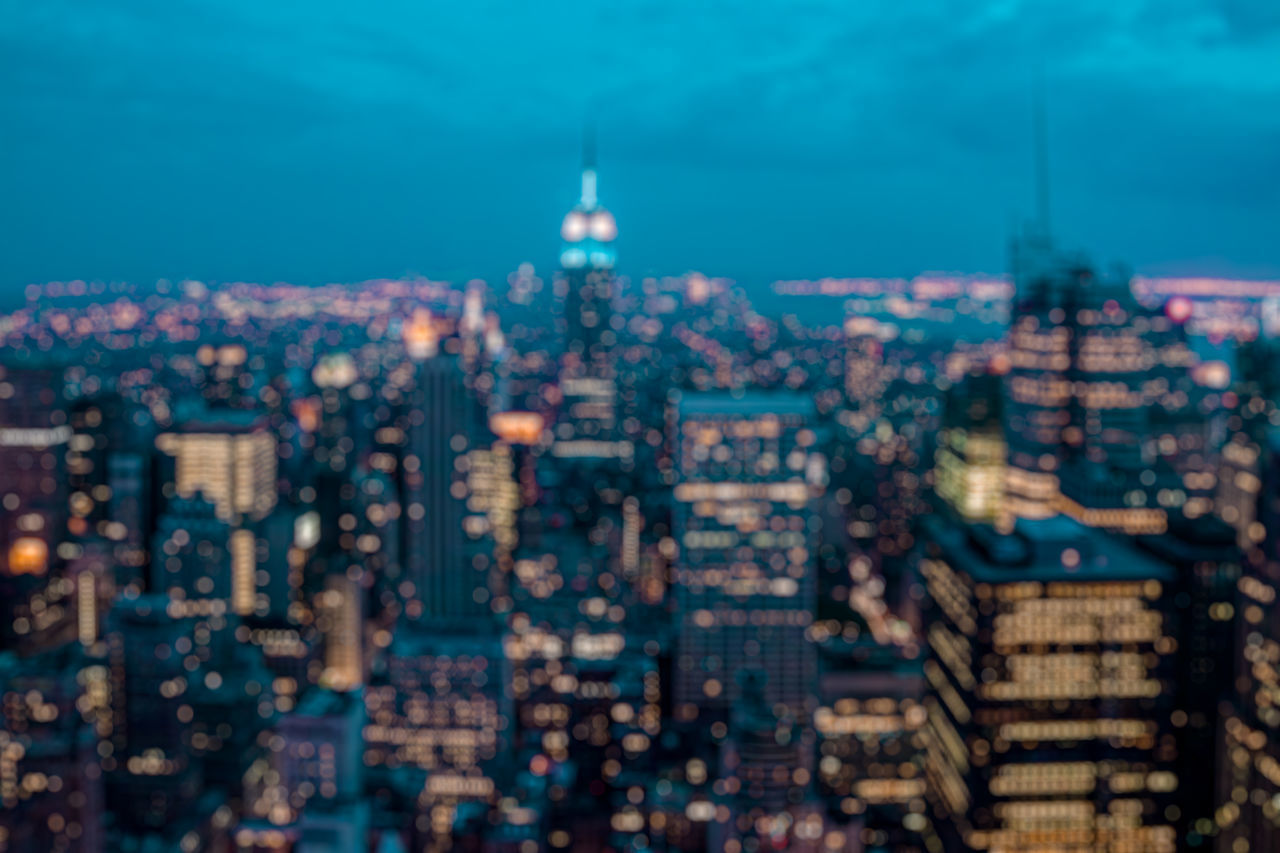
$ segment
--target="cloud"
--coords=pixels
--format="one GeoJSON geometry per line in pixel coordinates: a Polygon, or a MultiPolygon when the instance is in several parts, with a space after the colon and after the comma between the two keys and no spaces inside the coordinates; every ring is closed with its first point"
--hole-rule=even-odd
{"type": "MultiPolygon", "coordinates": [[[[247,194],[274,199],[284,215],[311,215],[298,206],[317,202],[307,182],[334,176],[325,204],[343,205],[342,186],[362,210],[377,206],[359,188],[411,187],[423,196],[422,228],[443,231],[459,219],[508,223],[513,253],[534,251],[541,222],[515,225],[569,200],[511,197],[513,181],[534,196],[559,185],[538,171],[571,169],[580,123],[591,114],[600,128],[605,187],[633,187],[637,215],[661,228],[656,208],[701,202],[712,194],[746,193],[736,207],[767,212],[783,205],[844,217],[841,198],[855,195],[899,228],[917,218],[938,260],[975,263],[969,240],[951,236],[947,219],[979,208],[985,224],[1027,207],[1031,73],[1041,65],[1047,78],[1054,173],[1068,234],[1124,254],[1123,235],[1102,234],[1086,211],[1130,205],[1163,210],[1187,232],[1133,247],[1164,262],[1189,239],[1200,256],[1220,254],[1214,243],[1244,246],[1242,263],[1263,263],[1271,245],[1260,220],[1276,213],[1277,201],[1256,191],[1260,181],[1276,182],[1276,144],[1280,131],[1280,14],[1271,0],[989,0],[920,0],[910,3],[625,1],[386,3],[375,9],[349,3],[164,0],[45,0],[15,6],[0,24],[0,104],[16,132],[0,187],[21,202],[2,215],[25,276],[55,265],[35,251],[50,240],[17,238],[55,225],[54,201],[103,203],[125,191],[162,210],[166,185],[206,192],[221,171],[247,194]],[[25,198],[49,217],[35,223],[18,216],[25,198]],[[71,175],[80,183],[30,175],[32,168],[71,175]],[[1209,209],[1216,226],[1192,224],[1209,209]]],[[[726,262],[784,273],[793,252],[839,272],[859,272],[841,264],[926,263],[842,249],[828,240],[769,247],[770,217],[734,220],[731,225],[749,238],[739,256],[687,245],[682,257],[664,256],[662,232],[624,233],[651,264],[671,268],[726,262]]],[[[459,241],[446,262],[466,266],[462,252],[494,251],[478,241],[459,241]]],[[[118,240],[135,258],[149,251],[145,235],[119,234],[118,240]]],[[[83,261],[142,269],[105,251],[83,261]]],[[[306,268],[302,243],[276,246],[306,268]]],[[[405,215],[404,200],[386,205],[385,217],[405,215]]],[[[383,231],[408,234],[401,223],[387,221],[383,231]]]]}

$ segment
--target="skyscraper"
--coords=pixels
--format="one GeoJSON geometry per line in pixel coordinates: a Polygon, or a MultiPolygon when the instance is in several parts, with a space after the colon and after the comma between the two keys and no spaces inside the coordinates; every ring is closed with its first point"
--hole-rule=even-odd
{"type": "Polygon", "coordinates": [[[1063,430],[1069,423],[1072,392],[1069,375],[1071,368],[1071,332],[1067,317],[1074,309],[1074,294],[1093,275],[1082,258],[1057,254],[1045,236],[1033,236],[1015,244],[1013,258],[1015,293],[1009,332],[1010,368],[1005,378],[1004,429],[1008,450],[1007,502],[1011,514],[1023,518],[1046,518],[1056,514],[1054,506],[1060,492],[1060,471],[1064,458],[1063,430]]]}
{"type": "Polygon", "coordinates": [[[561,272],[555,289],[562,302],[562,315],[559,324],[563,340],[558,377],[560,398],[554,455],[569,458],[604,459],[630,456],[630,442],[617,441],[616,426],[617,389],[612,351],[617,338],[611,324],[616,255],[612,244],[618,233],[613,215],[599,203],[596,190],[597,177],[593,141],[588,134],[585,145],[580,201],[562,220],[561,272]]]}
{"type": "Polygon", "coordinates": [[[70,643],[57,650],[22,659],[8,653],[0,656],[0,848],[15,851],[59,850],[71,853],[99,853],[104,849],[101,816],[103,795],[98,733],[92,722],[103,698],[103,668],[82,654],[80,647],[70,643]]]}
{"type": "Polygon", "coordinates": [[[610,330],[613,272],[617,257],[612,245],[617,235],[617,227],[613,215],[599,203],[597,195],[597,176],[593,138],[589,133],[585,136],[580,201],[564,218],[560,229],[564,244],[560,258],[564,281],[564,317],[565,349],[587,364],[601,359],[612,342],[610,330]]]}
{"type": "Polygon", "coordinates": [[[185,419],[177,430],[160,434],[156,440],[157,448],[173,458],[175,494],[188,499],[199,490],[216,507],[218,516],[227,521],[240,514],[255,519],[265,516],[276,504],[276,439],[268,430],[264,419],[249,410],[202,410],[185,419]]]}
{"type": "Polygon", "coordinates": [[[475,596],[477,584],[485,579],[466,564],[461,544],[463,509],[459,497],[464,477],[455,464],[475,439],[471,403],[464,394],[464,378],[455,358],[441,354],[414,365],[414,383],[408,394],[406,411],[408,417],[407,442],[402,459],[405,515],[404,530],[404,561],[422,611],[412,615],[434,618],[466,618],[488,610],[475,596]]]}
{"type": "Polygon", "coordinates": [[[1018,522],[1012,534],[1002,535],[989,526],[948,523],[933,515],[925,521],[925,551],[920,566],[931,604],[926,633],[933,654],[924,669],[929,685],[926,778],[946,836],[955,849],[1006,851],[1037,849],[1061,851],[1175,850],[1178,787],[1192,782],[1178,778],[1177,743],[1171,720],[1177,641],[1168,591],[1174,579],[1170,567],[1064,517],[1018,522]]]}
{"type": "Polygon", "coordinates": [[[456,629],[446,632],[411,631],[397,635],[388,649],[386,675],[364,692],[368,723],[364,730],[364,763],[375,769],[377,783],[422,816],[416,825],[425,843],[417,849],[444,849],[460,803],[494,804],[503,783],[497,760],[506,754],[512,715],[508,690],[509,678],[499,636],[481,626],[475,632],[456,629]]]}
{"type": "MultiPolygon", "coordinates": [[[[0,365],[0,562],[0,567],[6,575],[45,575],[67,515],[67,494],[65,466],[65,447],[72,435],[60,390],[62,381],[52,368],[0,365]]],[[[0,631],[9,631],[7,623],[0,631]]]]}
{"type": "Polygon", "coordinates": [[[1032,520],[1065,513],[1085,525],[1136,534],[1159,533],[1166,529],[1170,508],[1186,500],[1178,472],[1157,457],[1157,442],[1150,440],[1152,406],[1169,405],[1168,392],[1180,368],[1167,362],[1169,343],[1161,333],[1168,323],[1138,303],[1123,269],[1100,276],[1081,255],[1058,252],[1042,237],[1032,237],[1015,244],[1014,261],[1016,290],[1009,336],[1010,369],[1005,379],[1004,429],[1009,455],[1006,495],[1010,514],[1032,520]]]}
{"type": "Polygon", "coordinates": [[[1149,408],[1157,403],[1158,392],[1147,388],[1151,373],[1157,366],[1156,352],[1150,339],[1153,318],[1134,298],[1127,273],[1119,272],[1108,277],[1085,275],[1072,303],[1068,303],[1070,367],[1068,374],[1072,395],[1068,421],[1061,434],[1066,447],[1060,473],[1060,495],[1054,506],[1084,524],[1135,534],[1161,533],[1167,528],[1169,492],[1154,488],[1160,478],[1164,487],[1177,475],[1160,467],[1150,435],[1149,408]]]}
{"type": "Polygon", "coordinates": [[[1219,763],[1212,822],[1206,819],[1197,827],[1205,835],[1216,835],[1215,850],[1223,852],[1274,850],[1280,841],[1280,610],[1276,605],[1280,585],[1280,564],[1274,560],[1280,540],[1280,527],[1275,514],[1277,489],[1280,482],[1280,431],[1273,428],[1264,435],[1257,470],[1261,478],[1256,498],[1266,523],[1265,536],[1258,549],[1248,554],[1233,606],[1218,604],[1212,616],[1234,618],[1235,649],[1234,662],[1217,661],[1235,675],[1235,695],[1231,697],[1221,734],[1222,759],[1219,763]],[[1257,559],[1263,553],[1270,559],[1257,559]]]}
{"type": "Polygon", "coordinates": [[[798,716],[806,713],[816,685],[816,654],[804,634],[814,612],[816,590],[810,505],[823,464],[816,452],[812,400],[797,394],[687,394],[675,403],[679,481],[675,488],[674,534],[681,551],[674,575],[678,640],[675,702],[696,709],[727,709],[737,698],[748,670],[761,670],[766,709],[782,704],[798,716]]]}

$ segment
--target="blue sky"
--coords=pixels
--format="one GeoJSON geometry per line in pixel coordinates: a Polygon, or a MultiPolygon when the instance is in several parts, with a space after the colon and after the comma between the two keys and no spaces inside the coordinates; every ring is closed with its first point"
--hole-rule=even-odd
{"type": "Polygon", "coordinates": [[[909,2],[689,0],[391,2],[131,0],[5,0],[0,22],[0,287],[68,278],[341,281],[418,272],[447,278],[499,277],[526,259],[545,271],[556,261],[559,217],[575,200],[581,126],[588,115],[598,127],[601,200],[618,214],[620,267],[632,274],[697,270],[753,281],[827,275],[898,275],[927,270],[1002,271],[1012,225],[1031,211],[1031,69],[1044,65],[1048,98],[1054,230],[1062,242],[1149,272],[1280,275],[1280,6],[1273,0],[913,0],[909,2]]]}

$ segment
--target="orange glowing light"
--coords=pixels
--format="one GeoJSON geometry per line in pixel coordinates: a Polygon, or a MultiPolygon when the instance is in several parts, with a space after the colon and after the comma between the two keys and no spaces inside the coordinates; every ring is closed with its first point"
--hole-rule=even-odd
{"type": "Polygon", "coordinates": [[[300,429],[307,433],[315,432],[320,426],[320,403],[312,398],[294,400],[290,407],[300,429]]]}
{"type": "Polygon", "coordinates": [[[14,575],[25,574],[42,575],[46,573],[48,564],[48,545],[42,540],[35,537],[20,537],[11,544],[8,561],[10,573],[14,575]]]}
{"type": "Polygon", "coordinates": [[[540,439],[544,429],[544,421],[542,416],[534,412],[514,411],[495,413],[490,419],[490,428],[496,436],[508,443],[530,445],[537,443],[540,439]]]}
{"type": "Polygon", "coordinates": [[[406,348],[411,356],[417,359],[428,358],[434,356],[438,350],[439,340],[439,333],[436,328],[430,311],[423,309],[416,309],[410,321],[403,328],[402,335],[406,348]]]}

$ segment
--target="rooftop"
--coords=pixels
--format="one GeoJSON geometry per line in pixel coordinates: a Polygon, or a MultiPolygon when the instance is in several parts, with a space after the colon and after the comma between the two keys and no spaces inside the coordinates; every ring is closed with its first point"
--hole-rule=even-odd
{"type": "Polygon", "coordinates": [[[936,515],[925,518],[926,537],[937,546],[943,559],[978,582],[1003,583],[1026,580],[1076,582],[1140,580],[1153,579],[1168,581],[1174,580],[1174,569],[1167,563],[1139,550],[1125,540],[1109,533],[1084,526],[1069,518],[1061,517],[1035,521],[1020,520],[1012,533],[1003,535],[987,525],[967,525],[947,521],[936,515]]]}

